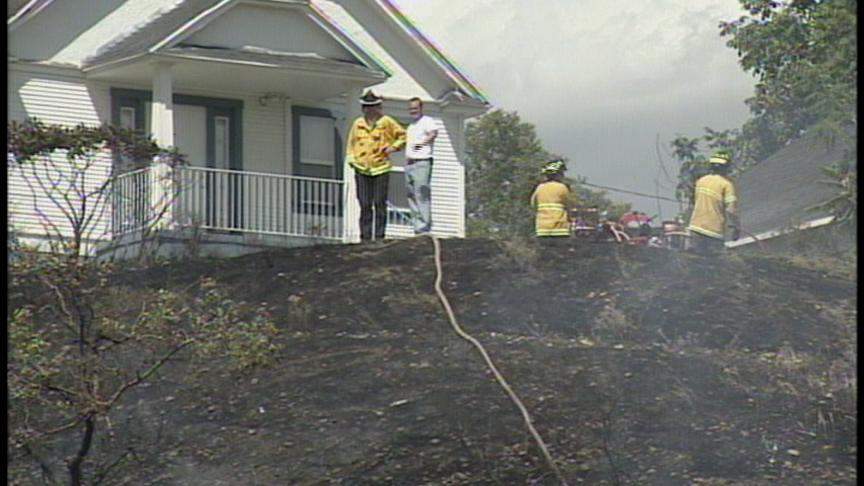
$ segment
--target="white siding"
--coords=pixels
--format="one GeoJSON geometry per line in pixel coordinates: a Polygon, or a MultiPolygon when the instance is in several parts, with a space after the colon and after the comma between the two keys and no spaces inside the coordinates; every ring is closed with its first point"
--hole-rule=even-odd
{"type": "Polygon", "coordinates": [[[306,13],[277,7],[267,7],[244,5],[239,5],[215,19],[200,31],[183,41],[189,44],[238,48],[249,46],[265,48],[276,51],[298,53],[314,53],[326,58],[348,61],[354,61],[354,57],[325,31],[311,20],[306,13]]]}
{"type": "MultiPolygon", "coordinates": [[[[275,99],[266,102],[266,106],[262,106],[255,95],[242,98],[244,102],[243,119],[243,169],[248,172],[269,173],[285,175],[290,173],[288,159],[291,155],[286,144],[291,133],[287,130],[286,123],[290,124],[291,108],[290,102],[283,102],[275,99]]],[[[285,231],[288,216],[282,203],[285,197],[271,198],[263,198],[264,194],[280,193],[280,183],[270,179],[254,177],[247,179],[248,183],[244,189],[244,208],[247,220],[258,222],[258,227],[262,227],[261,222],[267,222],[262,226],[276,231],[285,231]]]]}
{"type": "Polygon", "coordinates": [[[432,208],[433,230],[438,235],[464,237],[464,196],[465,192],[464,177],[464,167],[459,158],[454,138],[459,135],[451,132],[454,128],[453,123],[449,120],[438,118],[439,129],[434,148],[434,162],[432,182],[432,208]]]}
{"type": "MultiPolygon", "coordinates": [[[[11,66],[8,76],[9,116],[10,120],[22,121],[28,117],[36,117],[49,124],[61,124],[73,126],[81,123],[97,125],[106,120],[109,112],[110,102],[107,88],[87,83],[73,73],[45,70],[24,71],[11,66]]],[[[68,218],[64,216],[61,207],[68,208],[67,203],[55,204],[48,194],[53,194],[55,200],[62,197],[62,193],[70,191],[74,172],[61,153],[52,158],[53,164],[45,164],[40,170],[31,164],[21,167],[10,163],[7,173],[7,200],[10,221],[14,228],[25,236],[37,237],[46,235],[45,220],[51,220],[61,234],[67,237],[71,235],[68,218]],[[53,190],[40,188],[37,177],[46,182],[54,181],[57,187],[53,190]]],[[[106,153],[95,157],[83,185],[83,192],[89,192],[103,183],[111,169],[111,158],[106,153]]],[[[110,216],[106,211],[100,220],[92,225],[91,237],[99,237],[105,234],[110,216]]],[[[74,198],[73,205],[79,204],[81,200],[74,198]]]]}
{"type": "Polygon", "coordinates": [[[267,102],[265,106],[261,106],[256,96],[241,97],[244,103],[243,116],[243,156],[244,170],[255,172],[263,172],[281,174],[288,174],[290,154],[287,143],[290,142],[290,130],[291,106],[290,102],[282,102],[275,99],[267,102]]]}

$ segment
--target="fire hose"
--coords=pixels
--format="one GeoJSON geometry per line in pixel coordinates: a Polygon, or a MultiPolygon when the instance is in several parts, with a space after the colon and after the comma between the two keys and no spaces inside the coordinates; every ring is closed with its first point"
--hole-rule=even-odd
{"type": "Polygon", "coordinates": [[[441,287],[443,273],[442,269],[440,244],[437,237],[432,236],[436,269],[435,290],[447,313],[450,323],[457,334],[475,347],[483,357],[488,367],[494,375],[496,380],[521,412],[524,421],[530,433],[539,447],[545,459],[563,486],[569,486],[560,470],[555,463],[542,438],[533,425],[533,421],[525,406],[496,367],[485,349],[479,341],[464,331],[458,323],[448,300],[441,287]]]}

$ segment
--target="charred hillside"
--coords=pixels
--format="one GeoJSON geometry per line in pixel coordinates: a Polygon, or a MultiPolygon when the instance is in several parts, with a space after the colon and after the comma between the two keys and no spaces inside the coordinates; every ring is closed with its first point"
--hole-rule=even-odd
{"type": "MultiPolygon", "coordinates": [[[[663,485],[698,484],[854,484],[856,477],[856,281],[846,272],[810,269],[767,257],[727,255],[718,260],[650,248],[568,242],[549,247],[533,240],[497,241],[443,240],[443,286],[463,328],[481,341],[532,415],[535,424],[569,483],[663,485]]],[[[206,275],[230,287],[233,299],[267,304],[281,329],[282,349],[274,366],[253,372],[233,372],[217,360],[202,364],[183,359],[165,370],[154,384],[135,391],[115,414],[116,441],[133,441],[148,459],[121,474],[134,484],[220,485],[327,484],[557,484],[514,407],[473,348],[453,332],[433,289],[435,273],[431,240],[420,238],[381,245],[321,247],[275,251],[227,260],[192,260],[123,271],[113,276],[113,285],[127,289],[130,299],[149,288],[189,288],[206,275]]]]}

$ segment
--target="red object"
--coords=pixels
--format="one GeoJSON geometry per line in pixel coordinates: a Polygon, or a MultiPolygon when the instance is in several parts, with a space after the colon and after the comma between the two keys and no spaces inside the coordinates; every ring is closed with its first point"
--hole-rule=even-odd
{"type": "Polygon", "coordinates": [[[633,211],[632,212],[626,213],[619,219],[619,223],[622,227],[627,228],[637,228],[643,224],[651,224],[651,219],[646,213],[633,211]]]}

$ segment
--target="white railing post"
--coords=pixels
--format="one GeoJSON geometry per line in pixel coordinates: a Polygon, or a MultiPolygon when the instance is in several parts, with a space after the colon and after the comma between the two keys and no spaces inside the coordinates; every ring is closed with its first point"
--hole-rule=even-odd
{"type": "Polygon", "coordinates": [[[152,184],[151,191],[150,206],[146,224],[152,224],[154,229],[168,229],[174,227],[176,224],[174,216],[174,203],[176,188],[174,170],[169,164],[161,160],[157,159],[150,168],[152,184]]]}

